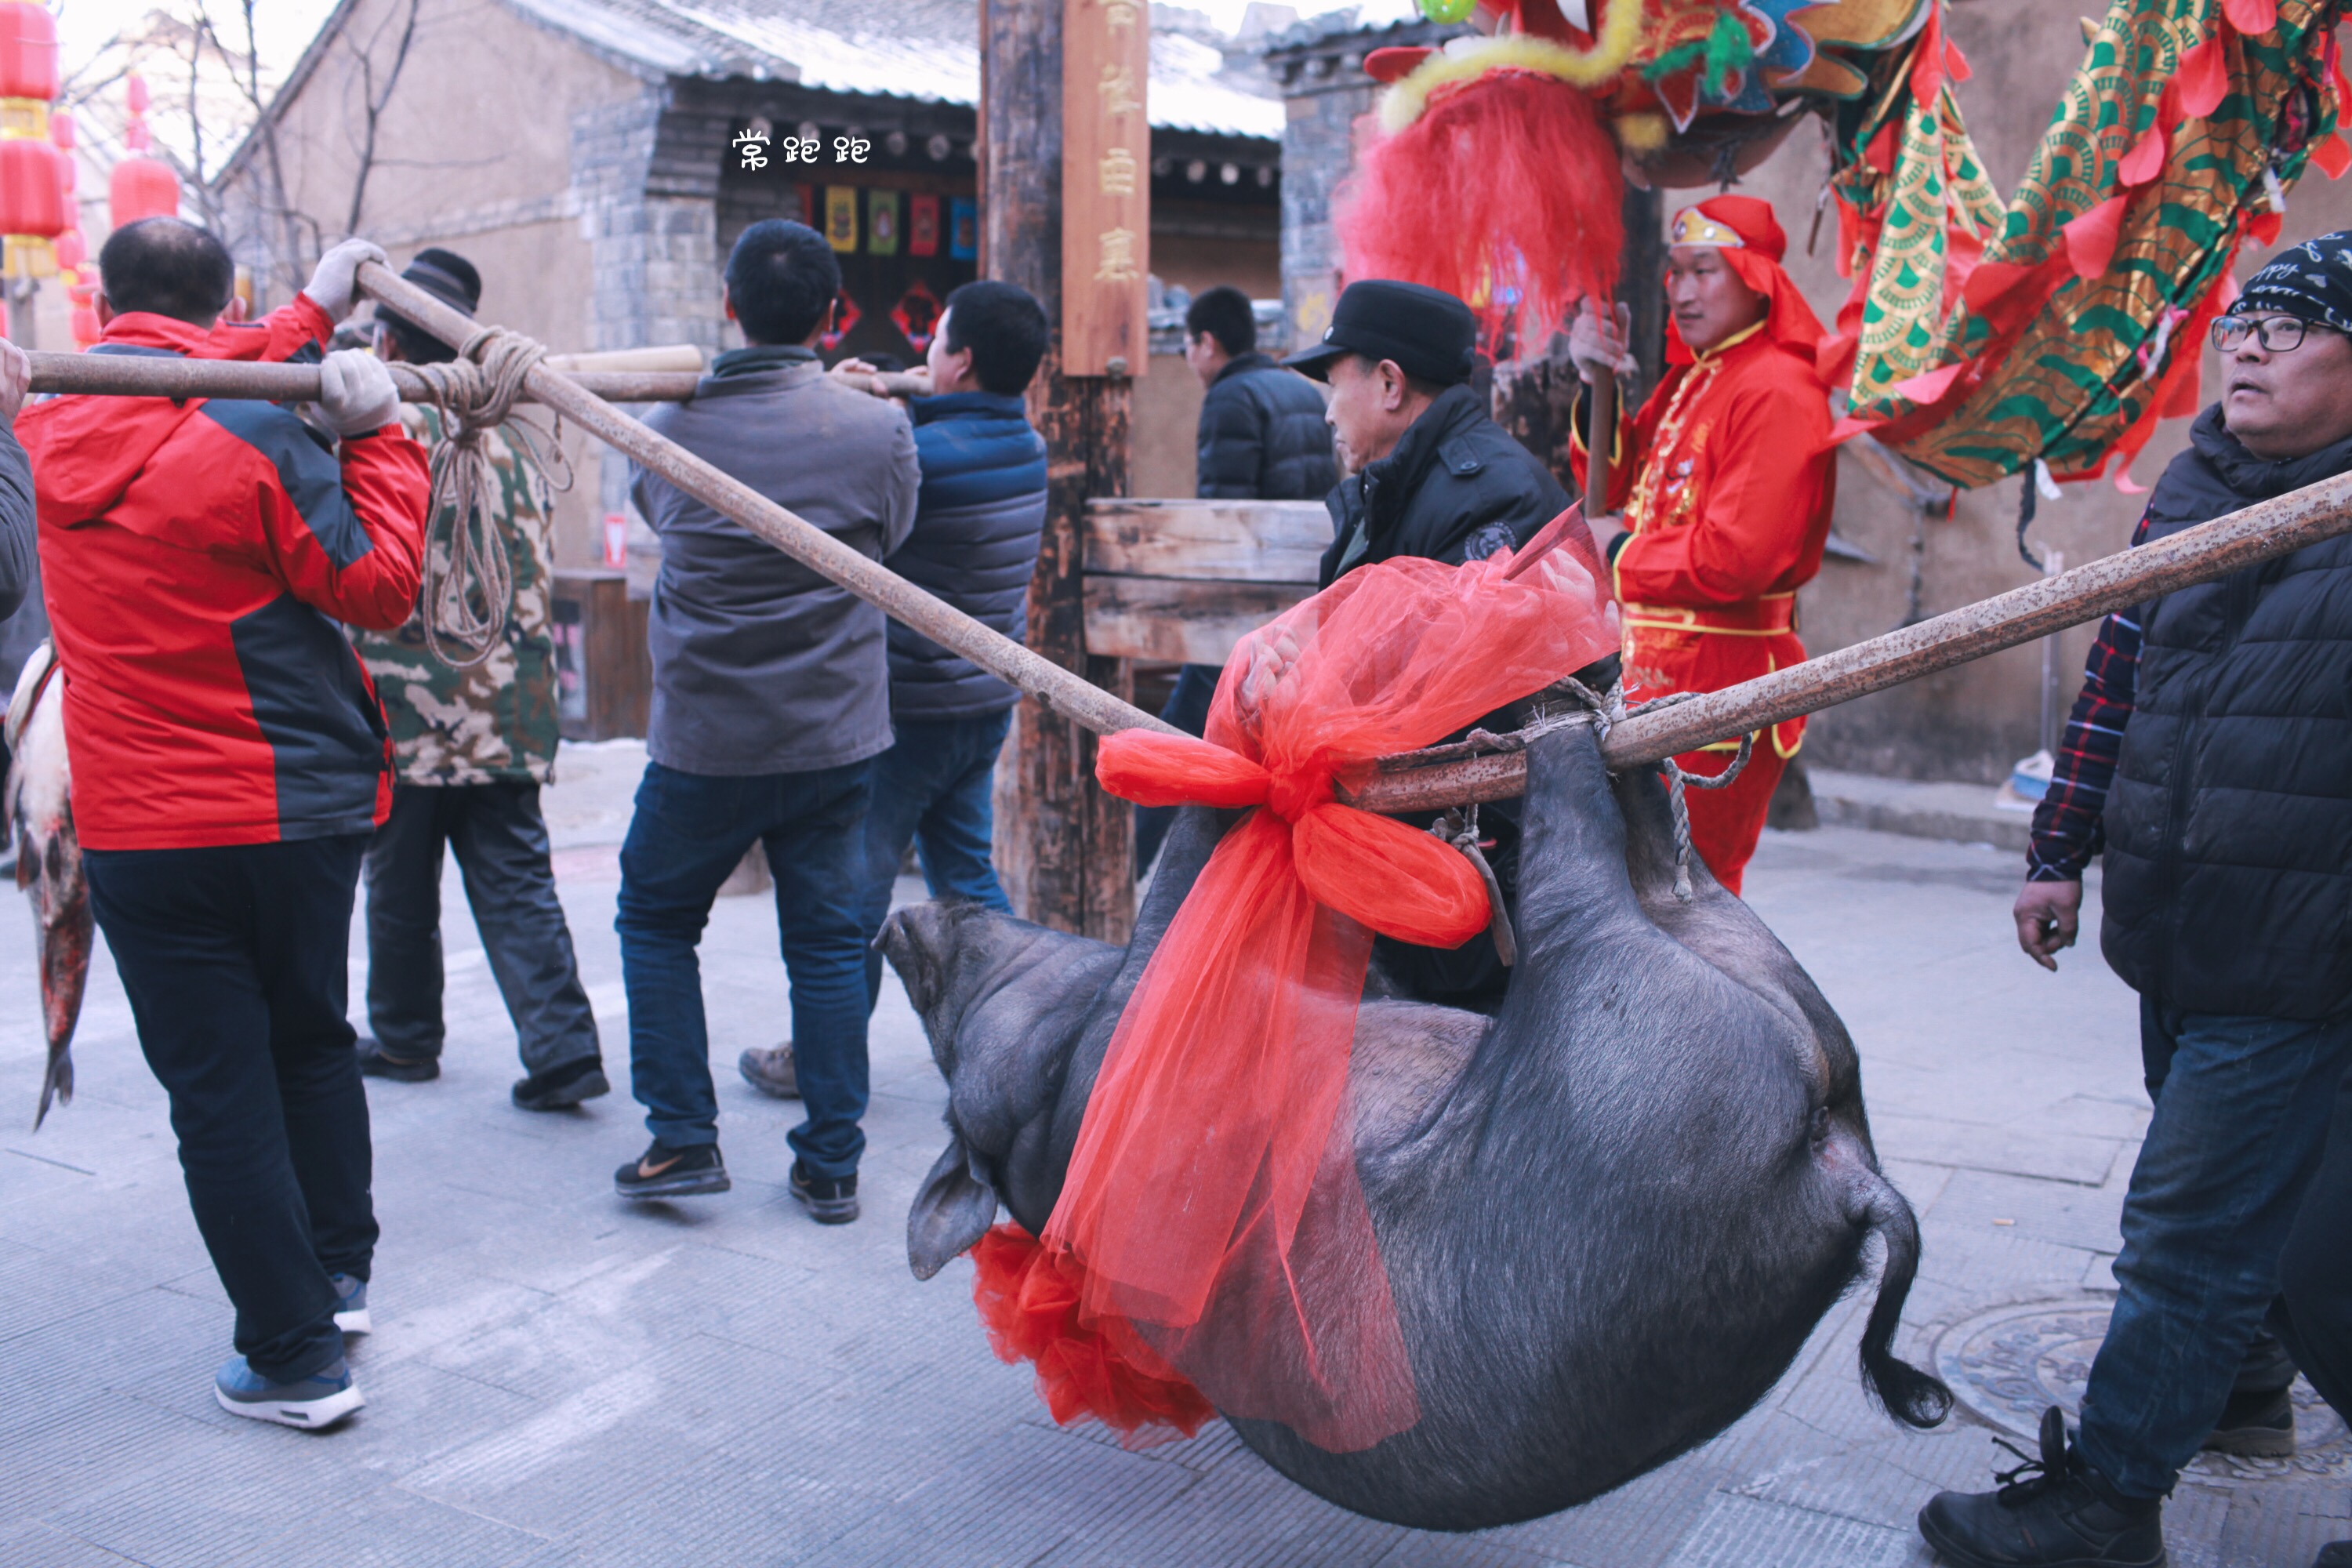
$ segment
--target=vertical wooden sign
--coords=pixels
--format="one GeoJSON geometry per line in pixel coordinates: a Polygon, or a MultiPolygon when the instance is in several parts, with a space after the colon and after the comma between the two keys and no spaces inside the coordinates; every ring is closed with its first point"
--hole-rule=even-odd
{"type": "Polygon", "coordinates": [[[1147,280],[1149,267],[1150,137],[1146,107],[1150,54],[1149,0],[1063,0],[1062,374],[1074,376],[1142,375],[1148,358],[1147,280]]]}

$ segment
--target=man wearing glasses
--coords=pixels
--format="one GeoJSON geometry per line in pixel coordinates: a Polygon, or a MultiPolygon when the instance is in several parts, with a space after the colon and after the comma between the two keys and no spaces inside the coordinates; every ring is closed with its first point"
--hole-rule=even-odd
{"type": "MultiPolygon", "coordinates": [[[[2044,1418],[2042,1464],[2012,1472],[1996,1493],[1941,1493],[1920,1514],[1920,1531],[1946,1562],[1969,1568],[2161,1563],[2161,1502],[2200,1446],[2274,1456],[2293,1453],[2292,1362],[2263,1331],[2266,1317],[2294,1342],[2314,1317],[2303,1301],[2276,1313],[2281,1254],[2320,1158],[2352,1045],[2352,542],[2338,538],[2109,617],[2099,632],[2048,795],[2036,815],[2026,883],[2014,910],[2021,946],[2046,969],[2077,936],[2084,868],[2104,847],[2102,953],[2140,996],[2144,1066],[2156,1109],[2123,1205],[2116,1304],[2089,1377],[2079,1431],[2070,1443],[2056,1408],[2044,1418]]],[[[2154,490],[2135,545],[2352,470],[2352,231],[2299,245],[2260,271],[2211,334],[2222,359],[2223,390],[2154,490]]]]}

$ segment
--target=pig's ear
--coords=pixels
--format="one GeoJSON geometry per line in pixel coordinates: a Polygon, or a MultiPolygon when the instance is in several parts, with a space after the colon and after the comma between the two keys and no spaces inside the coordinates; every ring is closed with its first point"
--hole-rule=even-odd
{"type": "Polygon", "coordinates": [[[909,1213],[908,1244],[910,1267],[917,1279],[929,1280],[949,1262],[978,1242],[994,1221],[999,1203],[997,1192],[976,1157],[969,1150],[960,1131],[951,1131],[950,1142],[929,1172],[914,1201],[909,1213]]]}
{"type": "Polygon", "coordinates": [[[898,910],[887,918],[873,943],[898,975],[906,990],[909,1003],[919,1017],[925,1015],[937,1000],[941,969],[936,955],[920,939],[908,916],[914,910],[898,910]]]}

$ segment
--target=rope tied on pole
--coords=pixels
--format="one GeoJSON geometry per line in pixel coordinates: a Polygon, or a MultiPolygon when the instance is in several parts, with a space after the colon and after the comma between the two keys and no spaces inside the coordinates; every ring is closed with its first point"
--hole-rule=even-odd
{"type": "Polygon", "coordinates": [[[513,613],[514,587],[511,563],[494,508],[502,486],[488,437],[509,422],[524,458],[556,489],[569,489],[572,479],[561,447],[561,414],[552,433],[511,414],[532,370],[547,355],[545,345],[500,326],[478,328],[463,342],[454,361],[409,366],[424,381],[429,401],[439,416],[440,437],[431,453],[429,518],[421,599],[426,643],[436,657],[454,669],[469,668],[483,663],[504,638],[513,613]],[[444,515],[449,518],[446,540],[438,538],[444,515]]]}
{"type": "MultiPolygon", "coordinates": [[[[1655,764],[1666,780],[1675,847],[1675,894],[1679,902],[1690,902],[1695,893],[1688,868],[1693,849],[1686,796],[1686,789],[1716,790],[1727,787],[1739,776],[1750,759],[1756,732],[1741,734],[1737,752],[1729,766],[1718,775],[1686,773],[1671,755],[1655,764]]],[[[1670,692],[1629,708],[1625,703],[1622,679],[1601,694],[1571,677],[1542,695],[1549,697],[1565,696],[1587,712],[1575,715],[1592,723],[1604,742],[1613,724],[1637,715],[1669,708],[1703,695],[1695,691],[1670,692]]],[[[1524,750],[1524,739],[1556,726],[1559,721],[1538,717],[1538,721],[1514,738],[1521,741],[1510,750],[1524,750]]]]}

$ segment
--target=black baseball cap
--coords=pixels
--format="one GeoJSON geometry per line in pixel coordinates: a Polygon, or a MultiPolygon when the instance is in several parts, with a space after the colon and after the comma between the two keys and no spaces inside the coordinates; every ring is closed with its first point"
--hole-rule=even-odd
{"type": "Polygon", "coordinates": [[[1318,381],[1327,379],[1330,364],[1344,354],[1360,353],[1374,361],[1388,360],[1419,380],[1449,386],[1467,380],[1473,372],[1477,322],[1470,308],[1455,296],[1433,288],[1398,280],[1369,279],[1349,283],[1341,294],[1321,342],[1280,363],[1318,381]]]}

